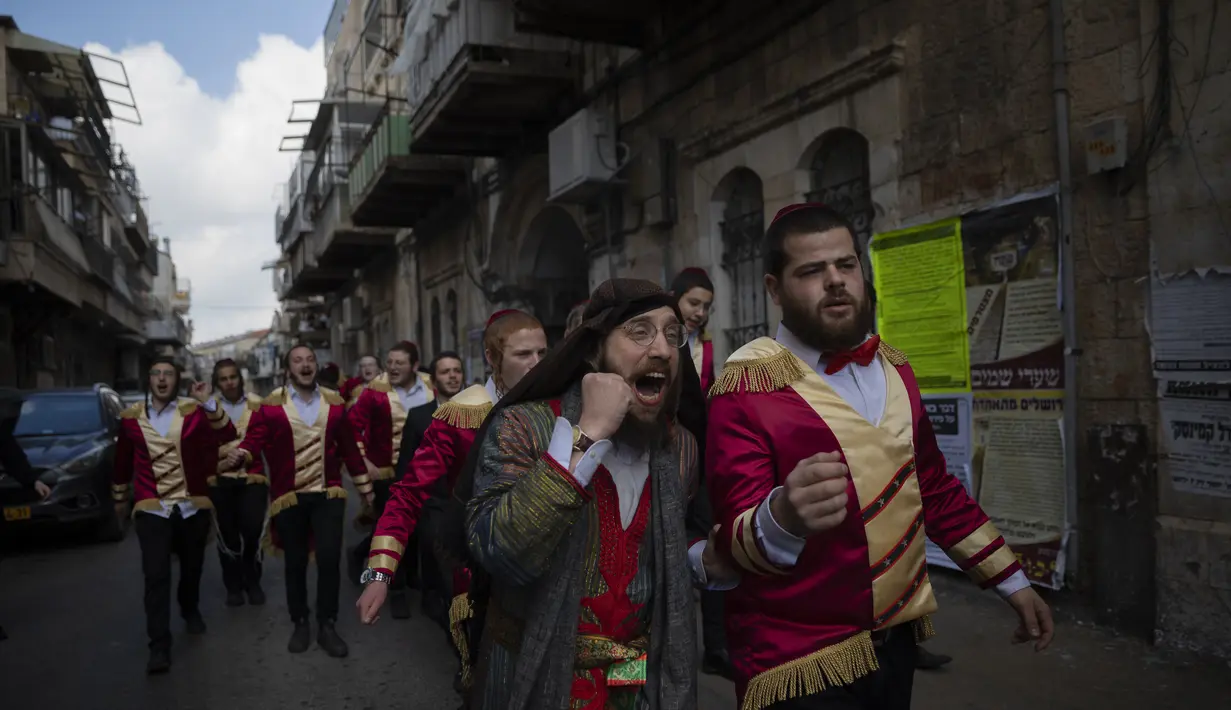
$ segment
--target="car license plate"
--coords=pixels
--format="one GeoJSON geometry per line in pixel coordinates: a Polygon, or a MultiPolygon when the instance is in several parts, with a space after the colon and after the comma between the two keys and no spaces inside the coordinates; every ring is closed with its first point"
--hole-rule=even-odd
{"type": "Polygon", "coordinates": [[[17,507],[8,507],[4,508],[4,520],[8,522],[26,520],[31,518],[31,506],[19,506],[17,507]]]}

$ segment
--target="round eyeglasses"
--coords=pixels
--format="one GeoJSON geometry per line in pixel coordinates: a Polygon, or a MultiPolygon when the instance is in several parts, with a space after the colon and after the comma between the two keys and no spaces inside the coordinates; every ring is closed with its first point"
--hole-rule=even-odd
{"type": "MultiPolygon", "coordinates": [[[[636,322],[622,326],[625,333],[633,342],[643,347],[650,347],[660,331],[656,325],[648,321],[636,321],[636,322]]],[[[673,348],[681,348],[687,341],[687,328],[682,324],[674,323],[663,327],[662,332],[668,345],[673,348]]]]}

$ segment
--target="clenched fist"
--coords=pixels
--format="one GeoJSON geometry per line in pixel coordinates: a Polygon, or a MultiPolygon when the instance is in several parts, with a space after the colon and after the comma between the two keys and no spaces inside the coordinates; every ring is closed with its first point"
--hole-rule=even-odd
{"type": "Polygon", "coordinates": [[[799,537],[804,537],[836,527],[844,521],[847,511],[847,467],[841,461],[841,454],[837,452],[826,452],[816,454],[799,462],[786,479],[782,490],[770,502],[773,519],[788,532],[799,537]]]}
{"type": "Polygon", "coordinates": [[[609,373],[589,373],[584,376],[582,383],[582,410],[578,425],[581,430],[594,441],[608,439],[618,431],[634,399],[634,395],[631,387],[623,377],[609,373]]]}

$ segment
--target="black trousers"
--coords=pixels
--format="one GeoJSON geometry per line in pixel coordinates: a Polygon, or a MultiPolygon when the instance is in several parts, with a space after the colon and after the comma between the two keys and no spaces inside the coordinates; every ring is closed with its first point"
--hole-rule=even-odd
{"type": "Polygon", "coordinates": [[[152,514],[140,512],[135,516],[134,525],[141,549],[144,578],[144,603],[150,649],[168,649],[171,644],[170,621],[172,554],[179,558],[180,574],[177,595],[181,616],[185,618],[198,613],[200,585],[207,541],[212,522],[210,511],[198,511],[185,519],[177,507],[169,519],[152,514]]]}
{"type": "Polygon", "coordinates": [[[341,573],[340,569],[345,509],[345,498],[329,498],[323,493],[297,493],[298,503],[280,512],[273,520],[284,552],[287,602],[293,622],[307,621],[310,611],[308,601],[307,572],[310,559],[314,550],[317,567],[317,619],[324,621],[333,621],[337,619],[341,573]]]}
{"type": "Polygon", "coordinates": [[[849,685],[831,687],[817,694],[796,698],[769,706],[769,710],[910,710],[916,647],[913,628],[909,623],[888,630],[884,636],[875,640],[879,669],[849,685]]]}
{"type": "Polygon", "coordinates": [[[245,480],[219,477],[217,485],[210,490],[219,532],[218,548],[224,584],[229,593],[239,593],[259,585],[262,571],[262,554],[261,545],[268,502],[268,485],[248,484],[245,480]]]}
{"type": "MultiPolygon", "coordinates": [[[[727,650],[724,622],[723,592],[701,591],[702,638],[705,654],[721,654],[727,650]]],[[[686,516],[686,525],[690,535],[708,536],[709,530],[714,523],[707,489],[703,482],[690,504],[686,516]]]]}

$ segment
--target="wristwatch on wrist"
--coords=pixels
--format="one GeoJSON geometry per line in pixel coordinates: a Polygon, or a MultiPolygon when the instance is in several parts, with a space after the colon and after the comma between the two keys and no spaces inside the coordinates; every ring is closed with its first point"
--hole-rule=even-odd
{"type": "Polygon", "coordinates": [[[595,443],[590,437],[581,430],[579,426],[572,426],[573,439],[572,446],[573,450],[584,453],[595,443]]]}
{"type": "Polygon", "coordinates": [[[363,571],[360,577],[361,584],[365,586],[371,582],[382,582],[387,584],[392,582],[393,577],[385,573],[368,568],[363,571]]]}

